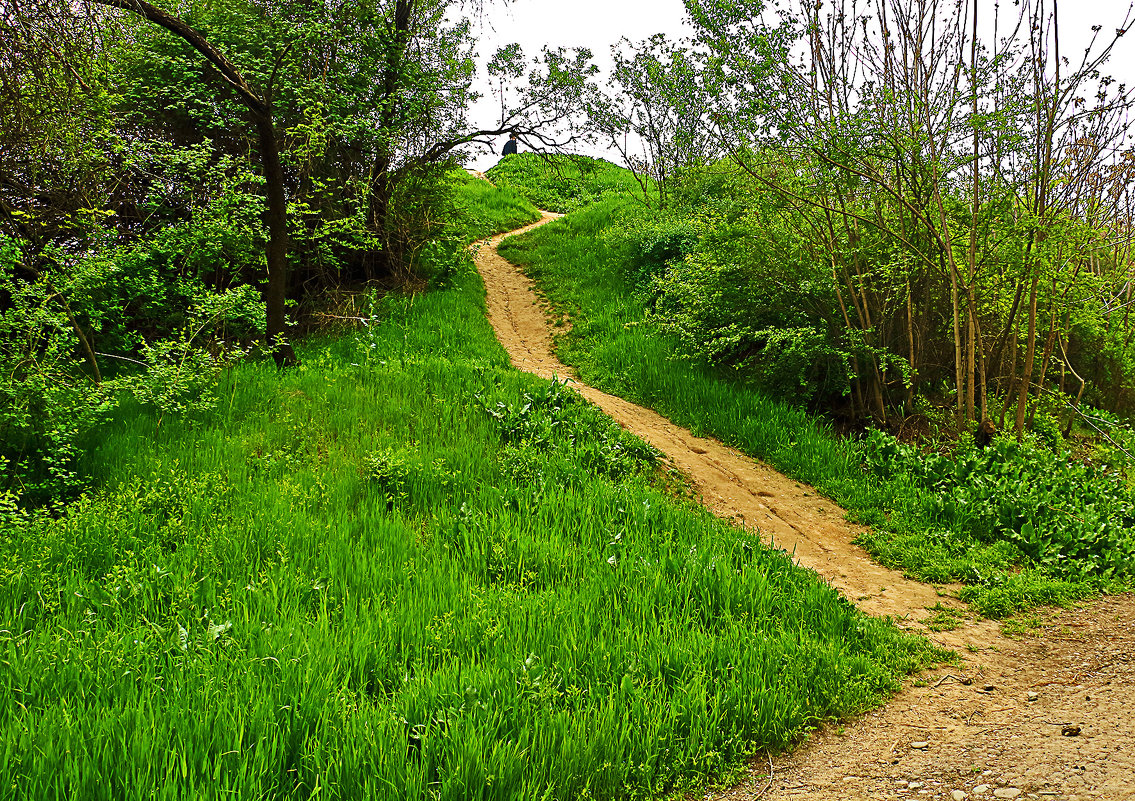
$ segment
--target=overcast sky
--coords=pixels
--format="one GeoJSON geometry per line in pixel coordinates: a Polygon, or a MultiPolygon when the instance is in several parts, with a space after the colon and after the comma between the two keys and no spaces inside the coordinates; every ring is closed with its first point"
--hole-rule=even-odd
{"type": "MultiPolygon", "coordinates": [[[[689,35],[682,0],[516,0],[510,3],[487,3],[485,21],[477,32],[482,65],[500,45],[518,42],[528,57],[538,54],[543,46],[582,46],[590,48],[601,67],[608,65],[610,47],[622,38],[638,41],[660,31],[675,39],[689,35]]],[[[1104,32],[1112,31],[1123,20],[1132,0],[1067,0],[1060,5],[1062,37],[1067,43],[1070,57],[1085,45],[1092,25],[1104,25],[1104,32]]],[[[1122,39],[1106,70],[1121,82],[1135,84],[1135,30],[1122,39]]],[[[474,109],[473,121],[479,128],[497,125],[500,110],[489,97],[474,109]]],[[[485,170],[497,161],[502,139],[494,153],[477,153],[470,165],[485,170]]],[[[997,0],[982,0],[981,10],[992,12],[997,0]]],[[[1004,8],[1014,8],[1013,0],[1000,0],[1004,8]]]]}
{"type": "MultiPolygon", "coordinates": [[[[518,42],[528,58],[537,55],[543,47],[587,47],[594,53],[596,63],[605,69],[609,63],[610,47],[622,38],[638,41],[662,31],[675,38],[688,34],[682,0],[515,0],[515,2],[487,5],[484,26],[477,32],[482,65],[500,45],[518,42]]],[[[498,124],[499,108],[490,96],[476,107],[473,122],[479,127],[490,127],[498,124]]],[[[494,154],[477,154],[471,166],[485,170],[497,161],[503,138],[494,154]]]]}

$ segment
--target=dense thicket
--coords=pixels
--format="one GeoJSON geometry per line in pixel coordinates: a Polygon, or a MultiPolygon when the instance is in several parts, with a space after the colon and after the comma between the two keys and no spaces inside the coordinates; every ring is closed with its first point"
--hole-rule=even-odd
{"type": "Polygon", "coordinates": [[[683,50],[658,38],[638,46],[633,59],[652,66],[633,75],[653,87],[652,101],[625,106],[612,131],[638,133],[654,166],[656,200],[671,209],[644,239],[662,257],[648,270],[660,321],[681,338],[689,355],[736,367],[773,390],[884,423],[922,409],[925,398],[954,408],[953,423],[992,420],[1021,432],[1039,402],[1053,395],[1125,412],[1133,408],[1131,289],[1132,197],[1135,155],[1125,137],[1132,93],[1101,72],[1128,25],[1121,19],[1105,32],[1097,25],[1088,51],[1068,54],[1066,21],[1044,0],[1019,4],[1012,17],[979,4],[926,0],[862,0],[795,4],[775,18],[764,13],[762,2],[688,1],[699,41],[683,50]]]}

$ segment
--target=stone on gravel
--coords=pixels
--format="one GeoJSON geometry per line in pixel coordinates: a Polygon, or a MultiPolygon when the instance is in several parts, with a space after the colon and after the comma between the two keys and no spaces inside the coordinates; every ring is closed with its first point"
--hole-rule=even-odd
{"type": "Polygon", "coordinates": [[[923,783],[919,781],[912,781],[907,784],[907,789],[920,789],[923,785],[923,783]]]}
{"type": "Polygon", "coordinates": [[[1039,694],[1035,691],[1027,691],[1027,700],[1031,702],[1035,701],[1039,698],[1039,694]]]}
{"type": "Polygon", "coordinates": [[[926,750],[929,746],[929,742],[925,741],[916,741],[911,743],[911,749],[920,750],[926,750]]]}
{"type": "Polygon", "coordinates": [[[964,801],[967,797],[967,792],[960,790],[952,790],[951,795],[952,801],[964,801]]]}
{"type": "Polygon", "coordinates": [[[1071,724],[1067,724],[1062,727],[1061,733],[1065,736],[1078,736],[1081,732],[1081,728],[1079,725],[1071,724]]]}
{"type": "Polygon", "coordinates": [[[974,786],[973,791],[976,794],[983,794],[989,791],[991,785],[985,784],[974,786]]]}
{"type": "Polygon", "coordinates": [[[994,796],[998,798],[1013,799],[1021,795],[1023,791],[1017,788],[999,788],[993,791],[994,796]]]}

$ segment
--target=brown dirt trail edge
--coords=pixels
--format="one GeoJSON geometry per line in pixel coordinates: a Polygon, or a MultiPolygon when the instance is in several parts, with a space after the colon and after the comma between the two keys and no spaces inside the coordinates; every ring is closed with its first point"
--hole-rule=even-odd
{"type": "Polygon", "coordinates": [[[955,631],[930,632],[919,621],[934,604],[962,607],[953,597],[877,564],[853,541],[861,529],[846,522],[844,510],[811,489],[713,439],[697,437],[653,411],[585,385],[555,356],[546,313],[526,276],[496,252],[500,241],[558,218],[547,213],[540,222],[480,243],[475,261],[485,284],[488,318],[516,368],[547,378],[571,378],[573,387],[623,426],[664,453],[674,468],[686,475],[713,513],[757,529],[765,540],[793,553],[800,564],[814,570],[868,614],[893,616],[903,626],[923,633],[939,644],[959,651],[964,665],[925,674],[883,708],[841,728],[824,730],[778,760],[753,764],[753,779],[713,797],[738,801],[742,799],[979,798],[1135,799],[1135,597],[1115,596],[1071,613],[1048,614],[1034,637],[1019,642],[1001,636],[996,623],[968,618],[955,631]],[[1064,723],[1081,727],[1078,735],[1063,735],[1064,723]]]}

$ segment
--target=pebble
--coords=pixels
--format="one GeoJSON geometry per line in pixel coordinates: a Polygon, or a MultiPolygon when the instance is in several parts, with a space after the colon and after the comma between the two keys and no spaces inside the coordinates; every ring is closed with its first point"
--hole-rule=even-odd
{"type": "Polygon", "coordinates": [[[1077,736],[1081,733],[1081,728],[1079,725],[1071,724],[1067,724],[1062,727],[1061,732],[1063,736],[1077,736]]]}
{"type": "Polygon", "coordinates": [[[999,788],[994,791],[994,796],[998,798],[1011,799],[1016,798],[1022,794],[1022,790],[1015,788],[999,788]]]}
{"type": "Polygon", "coordinates": [[[989,791],[991,785],[985,784],[974,786],[973,791],[976,794],[983,794],[989,791]]]}
{"type": "Polygon", "coordinates": [[[907,784],[907,788],[912,790],[916,789],[920,789],[923,785],[923,783],[919,781],[912,781],[907,784]]]}
{"type": "Polygon", "coordinates": [[[1027,700],[1031,702],[1035,701],[1039,698],[1039,694],[1035,691],[1027,691],[1027,700]]]}
{"type": "Polygon", "coordinates": [[[951,795],[952,801],[964,801],[967,797],[967,793],[961,790],[952,790],[951,795]]]}
{"type": "Polygon", "coordinates": [[[929,747],[929,743],[926,741],[915,741],[910,744],[911,749],[920,750],[924,750],[929,747]]]}

